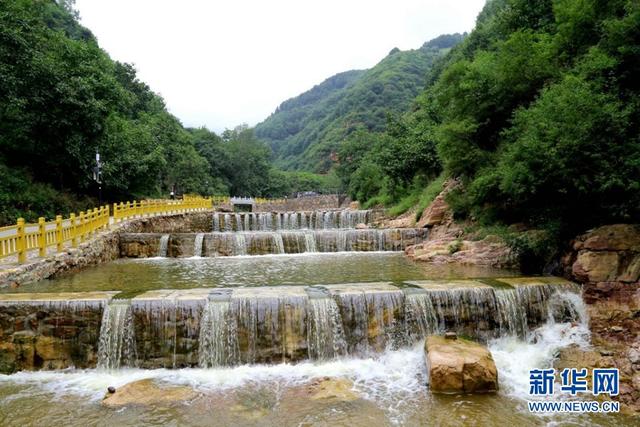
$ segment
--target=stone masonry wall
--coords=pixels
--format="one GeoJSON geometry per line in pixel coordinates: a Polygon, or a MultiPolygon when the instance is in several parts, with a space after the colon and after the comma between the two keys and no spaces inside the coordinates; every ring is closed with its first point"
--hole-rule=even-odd
{"type": "Polygon", "coordinates": [[[210,232],[212,228],[212,211],[186,213],[135,219],[114,225],[109,230],[100,232],[96,236],[85,242],[80,243],[77,248],[68,248],[64,251],[47,257],[31,259],[27,263],[20,265],[16,264],[8,265],[0,271],[0,288],[9,287],[14,287],[71,272],[76,272],[88,266],[96,265],[111,261],[120,257],[120,233],[131,233],[154,232],[160,233],[197,232],[210,232]]]}

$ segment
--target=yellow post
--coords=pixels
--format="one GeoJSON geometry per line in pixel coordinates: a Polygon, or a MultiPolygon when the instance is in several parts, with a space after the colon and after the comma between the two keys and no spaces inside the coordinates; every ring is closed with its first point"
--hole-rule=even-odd
{"type": "Polygon", "coordinates": [[[71,213],[70,216],[71,243],[73,248],[77,247],[78,243],[77,232],[76,221],[76,217],[74,213],[71,213]]]}
{"type": "Polygon", "coordinates": [[[84,215],[85,217],[84,211],[79,212],[79,228],[78,237],[80,242],[84,241],[84,232],[85,232],[84,228],[85,224],[85,220],[84,215]]]}
{"type": "Polygon", "coordinates": [[[99,212],[98,208],[94,208],[93,213],[94,215],[94,219],[92,228],[93,234],[91,235],[95,236],[97,234],[97,230],[99,229],[100,222],[99,224],[99,212]]]}
{"type": "Polygon", "coordinates": [[[39,256],[42,257],[46,256],[46,233],[45,218],[41,217],[38,220],[38,240],[39,256]]]}
{"type": "Polygon", "coordinates": [[[110,207],[109,205],[105,205],[105,226],[107,230],[111,228],[110,223],[110,207]]]}
{"type": "Polygon", "coordinates": [[[56,219],[56,246],[57,252],[61,252],[63,249],[63,235],[62,216],[57,214],[56,219]]]}
{"type": "Polygon", "coordinates": [[[114,203],[113,206],[113,212],[114,224],[117,223],[117,218],[118,207],[117,203],[114,203]]]}
{"type": "Polygon", "coordinates": [[[18,254],[18,262],[23,264],[26,260],[26,246],[25,231],[24,226],[25,222],[23,218],[19,218],[17,221],[17,234],[16,247],[18,254]]]}

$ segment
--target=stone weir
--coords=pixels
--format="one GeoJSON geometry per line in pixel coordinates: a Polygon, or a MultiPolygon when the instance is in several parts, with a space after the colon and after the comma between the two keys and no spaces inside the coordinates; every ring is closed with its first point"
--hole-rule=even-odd
{"type": "Polygon", "coordinates": [[[308,230],[240,232],[188,233],[161,234],[155,233],[121,233],[120,238],[120,257],[182,257],[203,256],[207,257],[222,256],[279,254],[289,254],[317,252],[364,251],[402,251],[408,246],[423,242],[428,236],[428,229],[335,229],[331,230],[308,230]]]}
{"type": "Polygon", "coordinates": [[[557,278],[509,278],[482,282],[471,280],[447,281],[416,281],[397,286],[387,283],[367,283],[303,286],[169,290],[148,291],[129,300],[113,299],[114,292],[52,294],[0,294],[0,371],[4,373],[27,369],[58,369],[73,366],[113,369],[125,366],[148,368],[167,368],[228,366],[250,363],[275,363],[314,359],[324,360],[347,355],[359,356],[412,344],[428,335],[448,331],[483,340],[502,335],[525,336],[534,328],[551,318],[556,321],[586,321],[577,285],[557,278]]]}
{"type": "Polygon", "coordinates": [[[342,210],[329,210],[286,212],[238,213],[213,213],[213,232],[228,231],[269,231],[286,230],[355,228],[359,225],[368,225],[373,219],[374,211],[368,210],[355,210],[346,209],[342,210]]]}

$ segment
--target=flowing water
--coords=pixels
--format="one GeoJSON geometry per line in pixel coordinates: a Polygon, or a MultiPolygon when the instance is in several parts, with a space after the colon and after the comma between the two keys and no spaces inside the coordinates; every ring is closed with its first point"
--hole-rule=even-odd
{"type": "Polygon", "coordinates": [[[194,257],[202,257],[203,251],[204,233],[197,233],[194,242],[194,257]]]}
{"type": "Polygon", "coordinates": [[[225,214],[213,213],[213,231],[267,231],[313,229],[353,229],[359,224],[369,224],[373,212],[369,210],[330,210],[324,211],[289,212],[281,213],[270,212],[225,214]]]}
{"type": "MultiPolygon", "coordinates": [[[[307,212],[213,214],[213,233],[198,233],[185,240],[194,257],[182,248],[179,236],[162,235],[158,243],[158,258],[120,260],[68,275],[27,285],[5,292],[73,292],[78,301],[51,300],[24,297],[24,301],[0,300],[7,313],[24,310],[63,320],[68,316],[74,325],[91,315],[102,322],[84,326],[82,334],[97,334],[96,369],[68,369],[0,375],[0,425],[173,425],[268,426],[333,425],[377,427],[395,425],[445,426],[634,425],[628,417],[605,415],[538,416],[528,413],[529,369],[551,367],[559,349],[570,345],[590,347],[587,311],[575,285],[555,279],[519,278],[515,272],[455,266],[414,264],[398,252],[417,237],[392,230],[355,230],[356,225],[371,222],[372,211],[327,210],[307,212]],[[499,371],[500,393],[488,396],[434,395],[428,391],[424,350],[424,337],[450,330],[488,343],[499,371]],[[193,394],[187,399],[110,409],[100,403],[108,386],[119,388],[138,379],[150,379],[161,388],[185,387],[193,394]],[[341,398],[322,397],[326,378],[341,381],[341,398]],[[77,292],[118,291],[117,299],[81,299],[77,292]],[[182,253],[185,258],[167,258],[171,241],[171,256],[182,253]]],[[[46,326],[56,333],[58,320],[46,326]]]]}
{"type": "Polygon", "coordinates": [[[114,301],[105,307],[100,332],[98,350],[98,360],[97,365],[99,369],[115,369],[134,366],[136,358],[136,352],[135,337],[133,327],[133,320],[130,303],[127,301],[114,301]]]}
{"type": "MultiPolygon", "coordinates": [[[[51,292],[115,290],[129,293],[158,289],[184,289],[200,287],[299,285],[388,281],[395,283],[431,278],[484,277],[504,277],[518,273],[487,268],[444,265],[426,265],[412,262],[400,253],[388,252],[371,252],[365,253],[345,252],[341,253],[316,253],[281,255],[225,257],[123,259],[89,268],[74,274],[40,281],[14,289],[4,289],[0,292],[40,292],[44,289],[51,292]]],[[[312,243],[300,242],[313,250],[312,243]]],[[[235,233],[237,239],[242,239],[242,233],[235,233]]]]}
{"type": "MultiPolygon", "coordinates": [[[[490,341],[489,345],[497,364],[501,389],[497,396],[432,395],[428,392],[422,344],[384,352],[369,358],[344,357],[330,361],[272,365],[246,365],[224,368],[166,370],[162,369],[77,370],[24,372],[7,376],[0,375],[0,419],[3,425],[12,426],[38,424],[79,426],[94,425],[218,425],[222,426],[253,425],[263,426],[316,425],[364,426],[371,427],[395,425],[419,426],[501,426],[505,425],[534,426],[546,425],[615,426],[635,425],[633,419],[612,415],[531,415],[527,411],[529,369],[550,367],[556,351],[568,345],[588,346],[588,329],[584,323],[558,323],[550,319],[547,323],[533,331],[529,339],[507,336],[490,341]],[[150,378],[161,387],[182,386],[194,390],[194,395],[187,401],[159,403],[148,406],[128,406],[115,410],[103,407],[100,402],[108,386],[121,387],[128,382],[150,378]],[[314,384],[326,377],[347,380],[350,398],[316,398],[314,384]]],[[[224,321],[224,308],[220,308],[210,321],[224,321]]],[[[571,305],[580,300],[570,296],[563,296],[571,305]]],[[[583,307],[573,307],[576,313],[584,312],[583,307]]]]}
{"type": "Polygon", "coordinates": [[[161,237],[159,241],[158,257],[167,257],[168,251],[168,245],[170,237],[169,233],[164,235],[162,236],[161,237]]]}

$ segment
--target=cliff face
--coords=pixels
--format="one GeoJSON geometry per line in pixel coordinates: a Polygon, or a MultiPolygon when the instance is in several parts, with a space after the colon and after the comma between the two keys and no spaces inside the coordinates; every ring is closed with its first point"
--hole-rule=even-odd
{"type": "Polygon", "coordinates": [[[620,371],[620,401],[635,413],[640,411],[640,225],[616,224],[597,228],[577,237],[572,243],[572,250],[562,259],[565,276],[583,284],[583,296],[588,308],[593,344],[602,356],[610,360],[620,371]]]}

